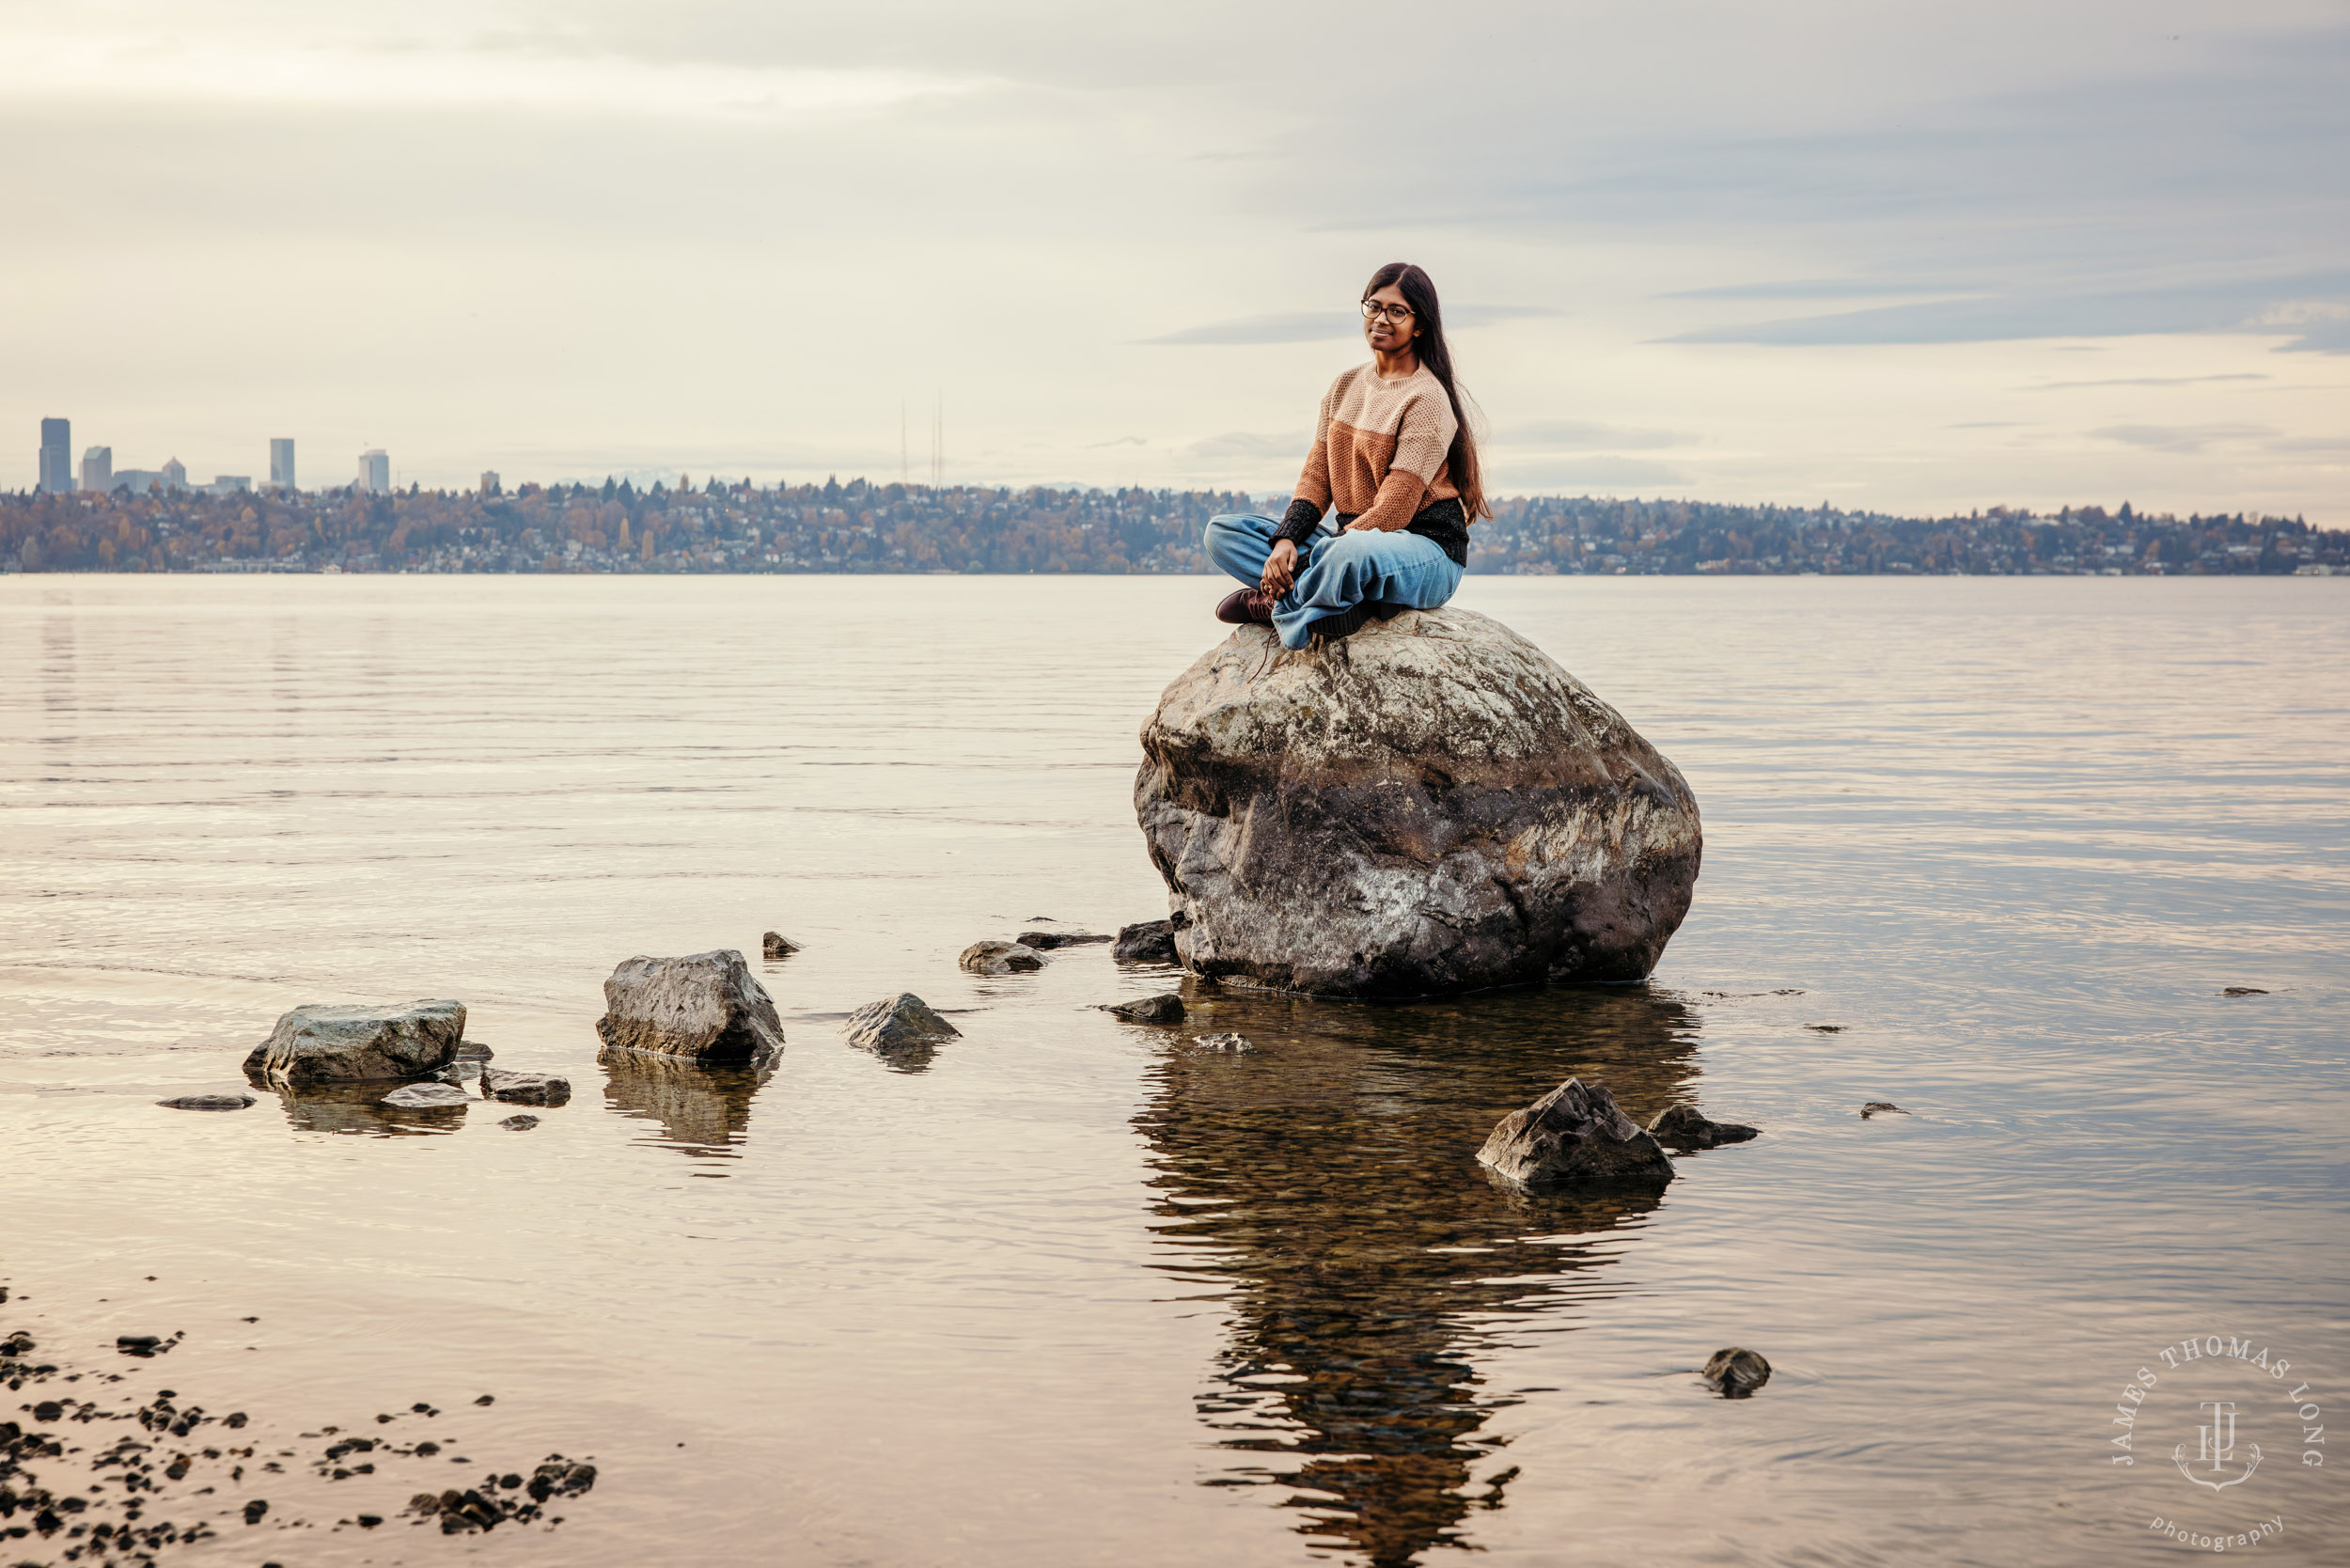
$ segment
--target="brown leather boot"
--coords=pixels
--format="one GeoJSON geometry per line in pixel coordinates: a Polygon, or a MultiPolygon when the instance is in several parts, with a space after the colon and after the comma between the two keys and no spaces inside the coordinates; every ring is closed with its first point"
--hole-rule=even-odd
{"type": "Polygon", "coordinates": [[[1235,590],[1219,603],[1215,610],[1216,619],[1226,623],[1239,625],[1252,624],[1271,625],[1277,596],[1260,588],[1235,590]]]}

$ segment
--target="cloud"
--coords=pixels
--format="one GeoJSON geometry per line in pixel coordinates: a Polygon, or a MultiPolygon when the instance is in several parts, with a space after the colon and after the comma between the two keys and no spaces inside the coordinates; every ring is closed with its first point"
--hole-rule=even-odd
{"type": "Polygon", "coordinates": [[[2107,427],[2090,431],[2092,436],[2147,450],[2184,455],[2198,454],[2210,446],[2247,442],[2279,433],[2272,427],[2245,424],[2209,424],[2191,426],[2132,424],[2107,427]]]}
{"type": "Polygon", "coordinates": [[[1284,459],[1293,463],[1301,462],[1311,441],[1305,433],[1280,435],[1246,432],[1230,432],[1192,442],[1182,448],[1182,456],[1193,462],[1228,461],[1237,460],[1243,462],[1284,459]]]}
{"type": "Polygon", "coordinates": [[[1592,451],[1648,449],[1689,445],[1688,439],[1668,431],[1634,429],[1594,422],[1570,420],[1548,420],[1517,424],[1496,431],[1490,440],[1497,447],[1592,451]]]}
{"type": "Polygon", "coordinates": [[[1762,282],[1674,291],[1659,297],[1673,299],[1824,299],[1908,295],[1965,294],[1979,291],[1979,286],[1945,282],[1845,279],[1814,279],[1779,282],[1762,282]]]}
{"type": "Polygon", "coordinates": [[[2017,391],[2034,392],[2121,386],[2180,386],[2204,384],[2249,381],[2266,381],[2274,378],[2264,374],[2248,372],[2238,372],[2189,376],[2121,378],[2048,383],[2016,387],[2017,391]]]}
{"type": "Polygon", "coordinates": [[[1136,447],[1148,446],[1148,438],[1138,435],[1127,435],[1105,441],[1089,444],[1088,449],[1101,449],[1130,446],[1136,447]]]}
{"type": "Polygon", "coordinates": [[[1686,485],[1688,473],[1678,466],[1648,461],[1609,456],[1518,462],[1497,452],[1492,463],[1488,484],[1496,493],[1545,491],[1573,494],[1641,486],[1686,485]]]}

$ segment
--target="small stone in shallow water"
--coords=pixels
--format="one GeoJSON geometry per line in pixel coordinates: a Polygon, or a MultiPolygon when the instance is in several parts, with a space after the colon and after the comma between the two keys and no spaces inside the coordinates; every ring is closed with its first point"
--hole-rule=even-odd
{"type": "Polygon", "coordinates": [[[1759,1137],[1760,1129],[1749,1125],[1714,1122],[1691,1105],[1674,1105],[1659,1113],[1651,1122],[1647,1131],[1661,1144],[1677,1149],[1691,1150],[1709,1149],[1722,1144],[1747,1140],[1759,1137]]]}
{"type": "Polygon", "coordinates": [[[2270,993],[2263,989],[2242,986],[2232,986],[2222,989],[2220,996],[2233,997],[2269,995],[2270,993]]]}
{"type": "Polygon", "coordinates": [[[1877,1101],[1866,1103],[1860,1111],[1860,1116],[1865,1119],[1872,1118],[1880,1114],[1910,1114],[1902,1107],[1888,1102],[1877,1101]]]}
{"type": "Polygon", "coordinates": [[[548,1074],[483,1068],[481,1085],[486,1097],[500,1102],[555,1106],[567,1104],[572,1092],[568,1079],[548,1074]]]}
{"type": "Polygon", "coordinates": [[[1845,1027],[1841,1025],[1820,1024],[1810,1024],[1804,1027],[1809,1030],[1825,1033],[1836,1033],[1844,1032],[1845,1027]]]}
{"type": "Polygon", "coordinates": [[[232,1111],[247,1108],[256,1104],[255,1097],[248,1095],[194,1094],[157,1102],[158,1106],[199,1111],[232,1111]]]}
{"type": "Polygon", "coordinates": [[[425,1082],[403,1086],[380,1098],[378,1104],[396,1108],[441,1108],[469,1105],[473,1098],[457,1085],[442,1082],[425,1082]]]}
{"type": "Polygon", "coordinates": [[[1570,1078],[1550,1093],[1500,1120],[1476,1157],[1503,1176],[1522,1183],[1590,1182],[1652,1184],[1660,1187],[1673,1179],[1674,1168],[1656,1139],[1625,1116],[1606,1086],[1570,1078]]]}
{"type": "Polygon", "coordinates": [[[778,933],[771,931],[762,935],[762,958],[769,961],[781,960],[800,950],[800,945],[791,941],[778,933]]]}
{"type": "Polygon", "coordinates": [[[913,993],[901,993],[895,996],[865,1005],[853,1011],[843,1025],[843,1035],[853,1046],[882,1051],[922,1045],[959,1037],[961,1032],[913,993]]]}
{"type": "Polygon", "coordinates": [[[958,958],[959,967],[973,973],[989,976],[1034,971],[1042,968],[1045,961],[1041,953],[1024,945],[994,941],[980,941],[965,949],[958,958]]]}
{"type": "Polygon", "coordinates": [[[1113,942],[1111,935],[1082,933],[1058,933],[1036,930],[1020,933],[1017,944],[1038,950],[1066,947],[1113,942]]]}
{"type": "Polygon", "coordinates": [[[517,1131],[528,1130],[539,1125],[540,1119],[533,1115],[521,1114],[506,1118],[498,1123],[504,1129],[517,1131]]]}
{"type": "Polygon", "coordinates": [[[1257,1048],[1249,1038],[1238,1032],[1223,1032],[1193,1037],[1192,1045],[1202,1052],[1229,1054],[1252,1054],[1257,1048]]]}
{"type": "Polygon", "coordinates": [[[1171,964],[1180,962],[1174,937],[1175,929],[1171,918],[1126,925],[1119,932],[1113,950],[1113,960],[1119,963],[1160,963],[1171,964]]]}
{"type": "Polygon", "coordinates": [[[1700,1375],[1726,1398],[1736,1399],[1747,1397],[1770,1379],[1771,1369],[1767,1359],[1758,1353],[1742,1347],[1730,1347],[1716,1352],[1701,1368],[1700,1375]]]}
{"type": "Polygon", "coordinates": [[[1182,1022],[1186,1014],[1182,996],[1176,993],[1166,993],[1122,1003],[1107,1005],[1104,1010],[1123,1021],[1145,1024],[1172,1024],[1182,1022]]]}

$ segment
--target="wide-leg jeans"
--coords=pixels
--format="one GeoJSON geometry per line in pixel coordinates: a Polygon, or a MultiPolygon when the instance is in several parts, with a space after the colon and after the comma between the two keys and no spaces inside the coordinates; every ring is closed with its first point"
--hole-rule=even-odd
{"type": "MultiPolygon", "coordinates": [[[[1457,589],[1465,571],[1430,539],[1404,531],[1344,530],[1332,534],[1318,531],[1299,545],[1295,583],[1275,604],[1274,630],[1284,648],[1303,649],[1310,643],[1312,622],[1367,603],[1386,603],[1417,609],[1440,608],[1457,589]]],[[[1252,514],[1228,514],[1211,518],[1205,531],[1205,549],[1217,567],[1247,586],[1258,586],[1280,525],[1276,518],[1252,514]]]]}

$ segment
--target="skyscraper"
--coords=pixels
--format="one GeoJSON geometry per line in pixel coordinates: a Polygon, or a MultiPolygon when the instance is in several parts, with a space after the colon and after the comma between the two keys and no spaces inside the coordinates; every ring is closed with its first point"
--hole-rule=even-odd
{"type": "Polygon", "coordinates": [[[112,455],[110,447],[92,446],[85,451],[81,465],[80,486],[82,490],[105,494],[112,490],[112,455]]]}
{"type": "Polygon", "coordinates": [[[270,467],[270,483],[273,489],[296,490],[295,444],[293,438],[272,438],[269,443],[270,467]]]}
{"type": "Polygon", "coordinates": [[[41,433],[39,489],[44,493],[60,494],[70,491],[73,487],[70,447],[70,422],[66,417],[44,417],[41,422],[41,433]]]}
{"type": "Polygon", "coordinates": [[[390,489],[388,456],[384,449],[374,448],[360,454],[356,487],[364,494],[386,494],[390,489]]]}

